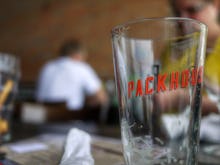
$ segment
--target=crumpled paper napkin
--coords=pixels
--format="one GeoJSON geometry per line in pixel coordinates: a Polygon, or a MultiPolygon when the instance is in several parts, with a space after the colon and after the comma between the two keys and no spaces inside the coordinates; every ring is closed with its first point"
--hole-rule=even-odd
{"type": "Polygon", "coordinates": [[[220,115],[218,114],[211,114],[206,117],[203,117],[201,121],[200,137],[202,140],[214,143],[220,143],[220,115]]]}
{"type": "Polygon", "coordinates": [[[89,134],[76,128],[74,128],[69,131],[66,141],[64,153],[62,158],[61,161],[60,165],[94,165],[94,160],[91,154],[91,138],[89,134]]]}

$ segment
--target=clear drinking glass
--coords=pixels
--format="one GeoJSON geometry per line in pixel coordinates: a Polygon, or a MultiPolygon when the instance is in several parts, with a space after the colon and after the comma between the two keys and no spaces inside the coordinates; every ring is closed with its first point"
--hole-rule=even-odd
{"type": "Polygon", "coordinates": [[[113,57],[115,77],[118,97],[122,140],[124,152],[124,157],[127,165],[197,165],[197,156],[199,137],[201,94],[203,78],[204,55],[206,43],[207,27],[203,24],[195,20],[184,18],[154,18],[152,19],[142,19],[136,20],[119,25],[112,29],[113,57]]]}
{"type": "Polygon", "coordinates": [[[0,53],[0,143],[10,140],[11,135],[10,132],[10,123],[13,107],[13,103],[15,95],[17,91],[18,81],[20,75],[19,60],[15,56],[8,54],[4,53],[0,53]]]}

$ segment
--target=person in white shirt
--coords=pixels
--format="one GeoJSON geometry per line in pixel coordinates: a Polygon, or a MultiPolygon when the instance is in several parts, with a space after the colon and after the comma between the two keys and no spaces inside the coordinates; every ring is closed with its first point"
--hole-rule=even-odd
{"type": "Polygon", "coordinates": [[[61,48],[60,53],[60,57],[47,63],[41,71],[38,82],[37,86],[36,97],[37,101],[42,102],[66,102],[67,108],[70,110],[80,110],[84,108],[86,103],[90,106],[96,106],[100,105],[105,104],[107,100],[107,96],[102,86],[101,82],[99,78],[93,69],[85,62],[86,58],[86,54],[85,50],[78,40],[73,39],[66,42],[61,48]]]}

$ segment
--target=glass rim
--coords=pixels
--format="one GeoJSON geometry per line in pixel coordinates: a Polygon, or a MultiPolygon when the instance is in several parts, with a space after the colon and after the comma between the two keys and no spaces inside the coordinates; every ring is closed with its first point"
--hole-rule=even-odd
{"type": "Polygon", "coordinates": [[[112,28],[111,31],[112,36],[118,35],[121,28],[122,30],[127,27],[125,26],[132,25],[138,23],[140,23],[150,21],[161,21],[159,20],[164,21],[187,21],[192,22],[200,26],[202,31],[202,29],[207,31],[208,30],[208,26],[202,22],[194,19],[183,17],[154,17],[150,18],[140,18],[131,20],[117,25],[112,28]]]}

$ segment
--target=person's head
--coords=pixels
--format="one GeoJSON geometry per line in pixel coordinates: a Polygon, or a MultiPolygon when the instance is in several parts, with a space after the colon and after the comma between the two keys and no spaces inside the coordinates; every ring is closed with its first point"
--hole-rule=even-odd
{"type": "Polygon", "coordinates": [[[217,23],[218,25],[219,9],[219,0],[170,0],[170,3],[172,8],[175,15],[175,16],[182,17],[186,17],[195,19],[200,21],[206,24],[209,28],[212,26],[216,26],[215,24],[217,23]]]}
{"type": "Polygon", "coordinates": [[[85,60],[86,56],[86,52],[84,47],[83,46],[80,42],[79,40],[75,39],[70,39],[72,40],[67,40],[61,47],[59,52],[60,56],[67,56],[77,60],[85,60]]]}

